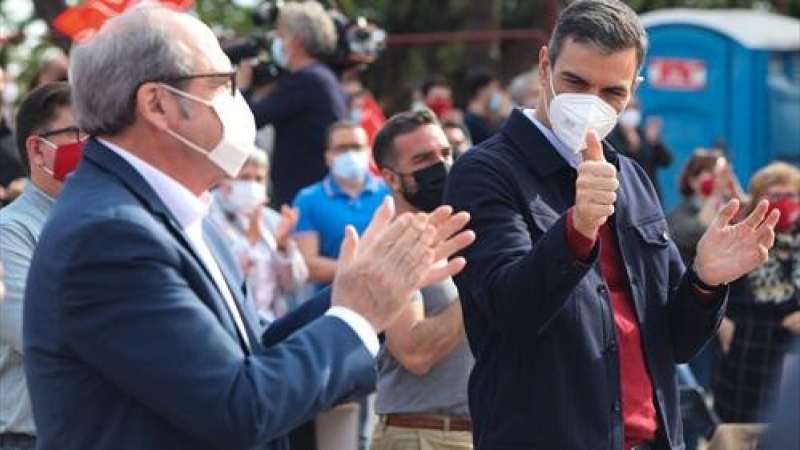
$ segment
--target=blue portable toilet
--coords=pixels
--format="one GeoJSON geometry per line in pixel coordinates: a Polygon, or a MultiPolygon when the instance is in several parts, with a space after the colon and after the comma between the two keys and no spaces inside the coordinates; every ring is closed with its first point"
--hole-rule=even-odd
{"type": "Polygon", "coordinates": [[[644,80],[638,91],[644,117],[659,116],[663,119],[662,139],[675,155],[673,164],[659,174],[664,193],[664,207],[668,211],[680,201],[678,178],[685,163],[696,148],[709,148],[722,143],[739,179],[745,188],[750,177],[755,171],[774,160],[784,160],[800,166],[800,20],[757,10],[718,10],[670,9],[643,14],[642,20],[650,39],[650,46],[642,73],[644,80]]]}

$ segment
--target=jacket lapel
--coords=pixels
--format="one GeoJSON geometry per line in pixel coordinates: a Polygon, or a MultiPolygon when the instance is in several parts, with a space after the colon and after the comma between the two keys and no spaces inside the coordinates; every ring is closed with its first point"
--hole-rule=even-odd
{"type": "Polygon", "coordinates": [[[227,245],[220,234],[210,220],[207,219],[203,221],[203,230],[204,240],[217,263],[233,296],[235,303],[242,318],[251,346],[260,340],[256,334],[254,328],[259,322],[258,315],[250,302],[247,301],[247,294],[245,282],[236,260],[229,250],[227,245]]]}
{"type": "MultiPolygon", "coordinates": [[[[225,305],[225,301],[215,284],[212,276],[186,234],[174,216],[147,182],[134,167],[118,155],[98,141],[91,139],[84,150],[83,158],[117,177],[122,183],[163,226],[190,255],[194,263],[193,267],[197,273],[202,275],[197,278],[202,280],[202,286],[193,286],[198,297],[214,314],[226,330],[237,342],[241,342],[235,325],[225,305]]],[[[224,275],[226,270],[225,265],[217,260],[224,275]]],[[[235,298],[239,289],[231,289],[235,298]]],[[[211,250],[216,259],[217,254],[211,250]]],[[[230,283],[226,274],[226,280],[230,283]]],[[[189,284],[193,285],[189,279],[189,284]]]]}

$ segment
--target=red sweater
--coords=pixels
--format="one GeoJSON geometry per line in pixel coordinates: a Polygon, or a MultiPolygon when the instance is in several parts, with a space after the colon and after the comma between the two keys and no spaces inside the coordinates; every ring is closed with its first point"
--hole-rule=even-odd
{"type": "MultiPolygon", "coordinates": [[[[658,425],[650,377],[646,366],[639,328],[628,279],[615,235],[606,222],[600,229],[597,238],[600,242],[600,265],[602,275],[608,287],[608,295],[613,311],[619,351],[621,396],[624,430],[624,445],[626,450],[636,445],[654,440],[658,425]]],[[[588,239],[575,229],[572,220],[572,209],[567,216],[566,239],[570,250],[577,259],[586,260],[595,244],[596,239],[588,239]]]]}

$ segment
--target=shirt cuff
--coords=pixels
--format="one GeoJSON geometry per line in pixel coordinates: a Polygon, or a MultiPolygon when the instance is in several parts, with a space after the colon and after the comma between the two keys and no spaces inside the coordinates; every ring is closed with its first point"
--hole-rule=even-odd
{"type": "Polygon", "coordinates": [[[373,357],[376,357],[380,348],[380,344],[376,333],[371,324],[362,316],[351,309],[340,306],[332,306],[324,315],[337,317],[346,323],[359,337],[373,357]]]}
{"type": "Polygon", "coordinates": [[[569,250],[575,259],[584,262],[587,260],[596,242],[596,238],[594,239],[587,238],[574,228],[573,215],[573,207],[567,210],[565,237],[569,250]]]}

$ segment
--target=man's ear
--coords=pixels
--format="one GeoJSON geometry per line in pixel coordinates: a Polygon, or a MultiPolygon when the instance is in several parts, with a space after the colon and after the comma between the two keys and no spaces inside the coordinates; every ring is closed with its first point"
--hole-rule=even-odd
{"type": "Polygon", "coordinates": [[[324,153],[324,158],[327,168],[331,168],[333,163],[334,155],[331,150],[326,150],[324,153]]]}
{"type": "Polygon", "coordinates": [[[43,144],[38,136],[32,135],[26,139],[25,144],[26,150],[28,157],[29,163],[31,167],[42,167],[46,165],[46,159],[44,153],[43,144]]]}
{"type": "Polygon", "coordinates": [[[548,69],[550,65],[548,48],[545,44],[540,48],[539,55],[538,73],[540,81],[544,79],[544,76],[548,75],[548,69]]]}
{"type": "Polygon", "coordinates": [[[166,99],[167,95],[166,90],[159,87],[157,83],[149,82],[140,86],[135,96],[135,106],[136,114],[150,125],[162,130],[169,128],[168,115],[168,110],[174,106],[176,102],[170,102],[166,99]]]}
{"type": "Polygon", "coordinates": [[[386,184],[392,192],[400,192],[402,189],[402,187],[400,179],[400,175],[393,171],[387,168],[380,169],[380,174],[386,184]]]}

